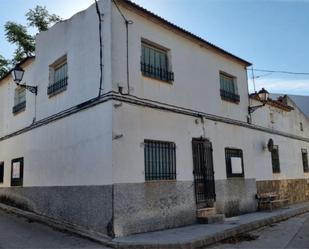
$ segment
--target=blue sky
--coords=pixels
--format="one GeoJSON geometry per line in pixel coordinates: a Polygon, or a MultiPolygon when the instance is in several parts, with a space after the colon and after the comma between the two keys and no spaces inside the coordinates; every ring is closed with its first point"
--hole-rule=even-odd
{"type": "MultiPolygon", "coordinates": [[[[261,0],[257,1],[245,0],[133,0],[137,3],[170,21],[196,34],[228,51],[253,63],[254,68],[285,71],[304,72],[309,72],[309,30],[308,26],[309,20],[309,0],[272,0],[261,0]]],[[[67,18],[90,5],[95,0],[0,0],[0,53],[9,58],[14,48],[4,40],[3,28],[4,22],[10,20],[25,24],[24,14],[36,5],[45,5],[51,12],[56,13],[64,18],[67,18]]],[[[264,87],[273,92],[309,95],[309,75],[299,75],[269,74],[256,72],[255,76],[262,76],[256,79],[256,90],[264,87]]],[[[249,80],[249,88],[253,91],[253,84],[249,80]]]]}

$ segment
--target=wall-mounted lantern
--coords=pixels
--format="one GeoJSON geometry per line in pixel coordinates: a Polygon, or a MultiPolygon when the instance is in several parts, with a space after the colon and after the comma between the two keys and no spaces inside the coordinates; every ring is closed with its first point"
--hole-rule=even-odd
{"type": "Polygon", "coordinates": [[[24,73],[24,70],[18,65],[16,65],[12,70],[11,74],[12,74],[13,79],[16,84],[17,85],[28,90],[36,95],[37,95],[38,87],[36,86],[31,86],[24,84],[20,84],[21,80],[22,81],[24,73]]]}
{"type": "Polygon", "coordinates": [[[253,112],[259,108],[260,108],[266,105],[267,101],[269,97],[269,92],[263,88],[257,93],[257,95],[259,100],[263,103],[262,105],[254,106],[249,106],[248,109],[249,114],[253,113],[253,112]]]}

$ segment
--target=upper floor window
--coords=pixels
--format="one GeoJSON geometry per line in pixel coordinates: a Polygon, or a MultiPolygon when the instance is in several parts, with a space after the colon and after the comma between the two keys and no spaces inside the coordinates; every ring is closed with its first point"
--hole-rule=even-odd
{"type": "Polygon", "coordinates": [[[236,82],[236,78],[225,73],[221,72],[220,73],[220,91],[221,99],[232,102],[237,103],[240,101],[240,97],[238,93],[237,83],[236,82]]]}
{"type": "Polygon", "coordinates": [[[17,87],[15,90],[14,101],[14,105],[12,111],[15,114],[19,113],[25,110],[26,106],[26,90],[25,88],[17,87]]]}
{"type": "Polygon", "coordinates": [[[279,153],[279,149],[278,145],[274,145],[271,151],[272,168],[273,173],[280,173],[280,166],[279,153]]]}
{"type": "Polygon", "coordinates": [[[301,150],[302,154],[303,168],[304,172],[309,172],[308,157],[307,149],[303,149],[301,150]]]}
{"type": "Polygon", "coordinates": [[[50,66],[50,84],[49,84],[47,92],[49,96],[52,96],[62,91],[66,90],[66,88],[68,84],[68,68],[66,55],[60,59],[50,66]]]}
{"type": "Polygon", "coordinates": [[[304,123],[300,122],[300,131],[304,131],[303,124],[304,123]]]}
{"type": "Polygon", "coordinates": [[[227,148],[225,148],[226,168],[227,173],[227,177],[243,177],[244,175],[243,155],[243,153],[241,149],[227,148]]]}
{"type": "Polygon", "coordinates": [[[167,142],[150,140],[145,140],[144,143],[145,170],[145,181],[158,180],[176,180],[176,148],[175,143],[171,142],[167,142]]]}
{"type": "Polygon", "coordinates": [[[174,80],[174,74],[169,69],[169,65],[168,50],[163,49],[147,43],[146,42],[142,42],[141,61],[141,70],[143,75],[149,77],[168,82],[174,80]]]}

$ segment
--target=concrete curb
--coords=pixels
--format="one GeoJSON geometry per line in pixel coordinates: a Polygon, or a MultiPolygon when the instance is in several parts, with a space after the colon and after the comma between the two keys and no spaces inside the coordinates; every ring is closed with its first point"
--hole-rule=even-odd
{"type": "Polygon", "coordinates": [[[303,207],[297,208],[293,210],[288,210],[282,214],[278,214],[271,217],[262,219],[245,224],[240,225],[236,227],[224,230],[212,235],[206,235],[202,238],[201,238],[183,243],[156,244],[143,244],[135,243],[137,244],[132,243],[116,242],[113,241],[108,243],[111,247],[119,249],[180,249],[191,249],[204,247],[234,236],[254,230],[264,226],[279,222],[304,213],[309,212],[309,205],[303,207]]]}
{"type": "Polygon", "coordinates": [[[0,203],[0,209],[4,211],[5,212],[10,213],[32,220],[36,222],[41,223],[61,231],[64,231],[79,235],[79,236],[84,237],[89,239],[100,243],[104,245],[109,246],[111,239],[111,238],[104,234],[99,233],[89,230],[87,230],[82,227],[68,223],[64,222],[48,217],[37,214],[33,212],[23,210],[10,206],[0,203]]]}

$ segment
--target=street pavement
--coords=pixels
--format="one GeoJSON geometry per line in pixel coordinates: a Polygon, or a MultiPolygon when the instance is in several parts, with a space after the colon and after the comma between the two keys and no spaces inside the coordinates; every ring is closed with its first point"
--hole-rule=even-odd
{"type": "Polygon", "coordinates": [[[254,240],[248,241],[241,241],[240,237],[237,243],[237,238],[233,239],[232,243],[227,243],[231,241],[231,240],[222,243],[207,247],[207,248],[212,249],[258,249],[256,248],[263,249],[309,249],[309,213],[304,214],[285,221],[261,228],[247,234],[252,236],[244,236],[254,240]]]}
{"type": "MultiPolygon", "coordinates": [[[[8,214],[0,210],[0,249],[50,249],[54,248],[61,249],[75,249],[80,248],[99,249],[109,249],[101,244],[73,234],[57,230],[47,226],[13,214],[8,214]]],[[[206,247],[212,249],[271,249],[309,249],[309,212],[292,218],[288,220],[270,225],[251,232],[242,237],[239,236],[232,240],[206,247]],[[249,238],[253,240],[246,241],[249,238]]],[[[197,232],[193,227],[191,233],[197,232]]]]}
{"type": "Polygon", "coordinates": [[[38,223],[32,221],[22,217],[18,217],[12,214],[8,214],[0,210],[0,249],[60,249],[70,249],[85,248],[108,249],[100,244],[84,238],[68,233],[59,231],[45,225],[38,223]]]}

